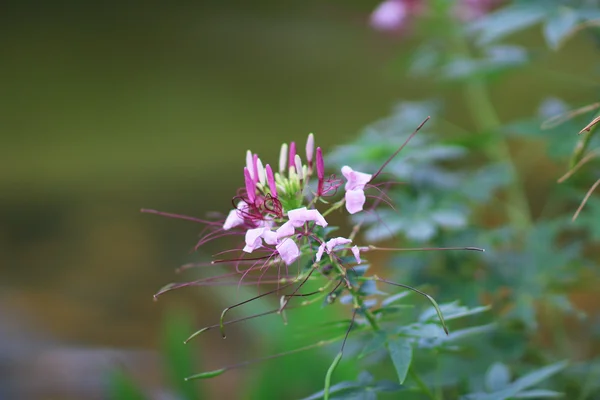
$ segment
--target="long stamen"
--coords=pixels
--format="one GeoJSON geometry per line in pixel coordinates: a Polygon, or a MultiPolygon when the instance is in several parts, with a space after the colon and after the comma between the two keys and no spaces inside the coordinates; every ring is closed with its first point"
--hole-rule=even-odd
{"type": "Polygon", "coordinates": [[[428,299],[433,306],[441,322],[443,328],[446,334],[449,335],[449,332],[439,306],[433,297],[413,287],[406,285],[394,282],[381,278],[374,274],[373,279],[375,280],[395,286],[405,288],[423,296],[428,299]]]}
{"type": "Polygon", "coordinates": [[[222,222],[211,221],[183,215],[165,212],[160,211],[152,209],[141,209],[140,212],[145,213],[158,215],[170,218],[186,220],[210,225],[221,226],[222,222]]]}
{"type": "Polygon", "coordinates": [[[227,312],[232,309],[248,303],[271,294],[278,292],[282,289],[290,286],[294,284],[294,282],[285,285],[281,287],[259,295],[228,307],[224,309],[221,315],[220,320],[220,325],[219,323],[221,333],[223,338],[226,338],[224,327],[224,318],[227,312]]]}
{"type": "Polygon", "coordinates": [[[224,367],[220,369],[206,372],[198,374],[185,378],[186,381],[197,379],[203,379],[215,377],[220,375],[227,371],[248,365],[296,353],[327,345],[338,341],[346,337],[345,336],[339,336],[328,340],[324,340],[295,349],[283,352],[273,355],[252,360],[245,361],[240,363],[224,367]]]}
{"type": "Polygon", "coordinates": [[[375,179],[383,170],[396,156],[409,142],[419,131],[431,117],[429,115],[415,130],[405,141],[384,163],[375,174],[372,175],[371,181],[375,179]]]}
{"type": "Polygon", "coordinates": [[[375,250],[380,251],[440,251],[459,250],[474,251],[485,252],[485,249],[476,247],[434,247],[412,248],[389,248],[379,247],[372,245],[370,245],[365,247],[361,247],[361,251],[375,250]]]}

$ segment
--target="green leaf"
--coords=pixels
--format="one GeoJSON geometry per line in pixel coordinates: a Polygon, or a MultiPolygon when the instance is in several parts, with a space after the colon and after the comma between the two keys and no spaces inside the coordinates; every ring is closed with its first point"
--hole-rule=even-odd
{"type": "Polygon", "coordinates": [[[393,295],[389,296],[382,301],[381,304],[382,307],[386,307],[395,302],[404,298],[413,293],[412,291],[403,291],[405,292],[400,292],[393,295]]]}
{"type": "Polygon", "coordinates": [[[387,335],[382,331],[377,331],[373,333],[373,337],[367,342],[358,356],[358,359],[361,359],[386,346],[387,335]]]}
{"type": "MultiPolygon", "coordinates": [[[[348,394],[349,393],[354,394],[362,392],[362,386],[355,382],[349,381],[345,381],[332,386],[329,389],[329,394],[339,394],[344,393],[348,394]]],[[[320,391],[301,400],[320,400],[324,398],[325,394],[325,389],[320,391]]]]}
{"type": "Polygon", "coordinates": [[[482,45],[486,45],[490,43],[504,38],[509,35],[532,26],[541,21],[547,14],[548,7],[546,2],[532,2],[528,4],[516,4],[505,7],[482,18],[473,23],[469,30],[478,34],[477,44],[482,45]]]}
{"type": "Polygon", "coordinates": [[[520,393],[520,391],[530,387],[537,384],[555,374],[563,369],[568,365],[568,361],[563,361],[541,368],[522,377],[514,381],[510,387],[517,388],[520,393]]]}
{"type": "MultiPolygon", "coordinates": [[[[524,393],[527,395],[526,389],[539,383],[560,371],[566,367],[567,363],[565,360],[536,370],[516,380],[503,389],[492,393],[476,393],[470,394],[464,397],[465,400],[506,400],[511,398],[515,398],[524,393]]],[[[544,392],[548,394],[550,391],[544,392]]]]}
{"type": "Polygon", "coordinates": [[[394,338],[389,338],[386,344],[389,353],[397,373],[399,383],[403,384],[406,378],[412,359],[412,346],[408,338],[402,337],[398,337],[394,338]]]}
{"type": "Polygon", "coordinates": [[[144,400],[147,398],[142,391],[130,377],[120,370],[115,370],[110,372],[108,379],[108,393],[107,398],[113,400],[144,400]]]}
{"type": "Polygon", "coordinates": [[[330,392],[331,378],[334,371],[337,367],[342,359],[343,353],[341,350],[336,356],[333,361],[326,374],[325,381],[324,396],[323,396],[325,400],[329,399],[330,392]]]}
{"type": "Polygon", "coordinates": [[[361,285],[359,289],[359,293],[364,296],[377,295],[385,295],[388,294],[379,290],[378,289],[375,281],[371,280],[365,280],[361,285]]]}
{"type": "Polygon", "coordinates": [[[558,392],[550,390],[540,389],[533,389],[535,390],[524,391],[512,397],[516,399],[531,399],[552,398],[563,397],[563,393],[558,392]]]}
{"type": "Polygon", "coordinates": [[[450,303],[443,303],[436,308],[435,306],[427,309],[420,314],[419,321],[424,322],[430,321],[437,315],[443,314],[445,321],[462,318],[467,316],[479,314],[490,310],[490,306],[482,306],[471,308],[459,305],[458,300],[450,303]]]}
{"type": "Polygon", "coordinates": [[[556,13],[549,18],[544,26],[543,33],[544,31],[544,36],[548,45],[551,49],[556,50],[559,48],[563,41],[573,30],[577,25],[579,21],[579,18],[577,14],[573,9],[566,7],[560,7],[556,13]]]}
{"type": "Polygon", "coordinates": [[[485,387],[489,392],[493,392],[498,391],[505,388],[510,382],[510,372],[506,365],[498,362],[489,367],[485,376],[485,387]]]}

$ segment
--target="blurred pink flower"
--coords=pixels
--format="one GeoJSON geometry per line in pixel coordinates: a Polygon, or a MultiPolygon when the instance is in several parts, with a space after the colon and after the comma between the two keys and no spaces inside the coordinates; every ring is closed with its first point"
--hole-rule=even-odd
{"type": "Polygon", "coordinates": [[[411,17],[417,13],[419,4],[423,0],[386,0],[379,4],[379,5],[372,13],[370,17],[370,25],[377,30],[386,31],[394,31],[405,28],[411,17]]]}

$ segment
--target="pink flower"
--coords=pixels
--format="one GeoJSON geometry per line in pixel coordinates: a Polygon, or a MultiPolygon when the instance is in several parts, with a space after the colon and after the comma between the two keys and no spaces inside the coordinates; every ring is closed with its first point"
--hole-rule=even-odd
{"type": "Polygon", "coordinates": [[[372,13],[370,19],[370,23],[372,27],[378,30],[387,31],[396,30],[401,28],[405,25],[409,15],[409,7],[404,0],[388,0],[381,3],[372,13]]]}
{"type": "Polygon", "coordinates": [[[344,166],[341,170],[343,175],[347,180],[345,187],[346,191],[345,198],[347,211],[351,214],[354,214],[362,210],[366,199],[364,192],[364,187],[371,179],[373,175],[354,171],[350,166],[344,166]]]}
{"type": "Polygon", "coordinates": [[[324,217],[322,216],[318,210],[314,209],[309,210],[305,207],[304,207],[288,211],[288,216],[289,220],[293,225],[294,227],[298,227],[302,226],[305,222],[314,221],[318,226],[326,227],[328,224],[324,217]]]}

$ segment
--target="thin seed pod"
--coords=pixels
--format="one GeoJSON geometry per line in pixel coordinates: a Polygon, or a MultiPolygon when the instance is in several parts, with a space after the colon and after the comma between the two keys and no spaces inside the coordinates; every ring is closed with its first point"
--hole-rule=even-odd
{"type": "Polygon", "coordinates": [[[226,337],[224,326],[224,318],[227,312],[232,309],[248,303],[258,299],[280,291],[280,290],[290,286],[294,284],[294,282],[290,283],[276,289],[267,292],[236,304],[228,307],[223,310],[221,314],[220,321],[219,325],[222,337],[225,339],[226,337]]]}
{"type": "Polygon", "coordinates": [[[575,213],[572,218],[572,221],[575,221],[579,215],[591,195],[600,184],[600,179],[598,179],[592,186],[588,191],[585,196],[580,205],[575,213]]]}
{"type": "Polygon", "coordinates": [[[441,322],[443,328],[446,334],[449,335],[449,332],[439,306],[433,297],[413,287],[406,285],[394,282],[381,278],[374,274],[373,279],[375,280],[389,284],[395,286],[402,287],[415,292],[423,296],[428,299],[433,306],[437,314],[437,315],[441,322]]]}

